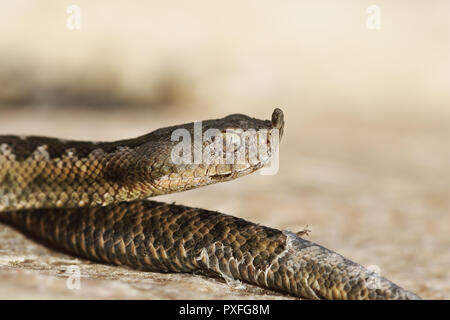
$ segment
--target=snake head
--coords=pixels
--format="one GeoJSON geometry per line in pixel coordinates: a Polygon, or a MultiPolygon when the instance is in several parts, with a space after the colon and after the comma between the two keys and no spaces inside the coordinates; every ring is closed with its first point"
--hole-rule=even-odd
{"type": "Polygon", "coordinates": [[[153,188],[158,194],[176,192],[234,179],[249,174],[269,164],[272,157],[276,152],[284,130],[284,121],[283,112],[279,109],[274,109],[271,120],[260,120],[241,114],[233,114],[220,119],[202,121],[166,128],[160,129],[152,133],[151,156],[147,164],[147,175],[153,188]]]}

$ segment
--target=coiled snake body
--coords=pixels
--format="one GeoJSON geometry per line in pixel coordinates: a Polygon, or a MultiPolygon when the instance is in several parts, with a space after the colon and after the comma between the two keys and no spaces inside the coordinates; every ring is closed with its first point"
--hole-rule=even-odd
{"type": "MultiPolygon", "coordinates": [[[[157,130],[138,138],[113,142],[81,142],[39,137],[0,136],[0,220],[73,254],[96,261],[149,271],[196,273],[228,279],[236,279],[304,298],[321,299],[415,299],[419,297],[336,253],[302,238],[296,234],[258,225],[232,216],[202,209],[141,199],[152,196],[180,191],[234,179],[252,172],[267,164],[268,157],[242,163],[174,163],[172,151],[179,141],[173,141],[172,133],[181,128],[195,137],[195,124],[190,123],[157,130]]],[[[263,121],[238,114],[219,119],[203,121],[202,130],[214,129],[225,146],[225,152],[235,152],[243,141],[242,132],[265,129],[269,135],[277,129],[281,138],[284,127],[283,112],[276,108],[270,120],[263,121]]],[[[207,150],[218,140],[207,139],[200,143],[192,142],[193,149],[207,150]]],[[[274,151],[271,139],[266,138],[269,154],[274,151]]]]}

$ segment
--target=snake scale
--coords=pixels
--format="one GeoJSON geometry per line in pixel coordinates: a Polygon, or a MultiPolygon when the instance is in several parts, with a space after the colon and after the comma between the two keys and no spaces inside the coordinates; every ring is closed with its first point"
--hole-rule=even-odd
{"type": "MultiPolygon", "coordinates": [[[[273,290],[304,298],[319,299],[420,299],[417,295],[402,288],[382,277],[328,249],[304,239],[298,234],[266,227],[233,216],[201,209],[143,199],[153,196],[182,191],[219,182],[228,181],[250,173],[268,164],[268,157],[244,163],[211,162],[175,163],[171,152],[178,142],[171,136],[176,129],[182,129],[195,136],[195,122],[160,129],[137,138],[112,142],[69,141],[47,137],[0,135],[0,220],[43,242],[72,254],[95,261],[147,271],[192,273],[232,280],[236,279],[273,290]]],[[[259,120],[240,114],[202,122],[202,130],[215,129],[223,140],[207,139],[199,144],[192,142],[193,150],[206,150],[213,142],[221,141],[229,154],[237,151],[243,139],[242,132],[265,129],[269,134],[277,130],[281,139],[284,128],[284,117],[281,109],[275,109],[270,120],[259,120]]],[[[273,155],[273,141],[267,137],[268,154],[273,155]]]]}

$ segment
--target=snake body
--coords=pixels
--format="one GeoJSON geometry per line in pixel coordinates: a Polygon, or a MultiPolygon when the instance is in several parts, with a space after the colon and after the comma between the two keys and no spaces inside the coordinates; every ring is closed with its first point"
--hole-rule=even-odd
{"type": "MultiPolygon", "coordinates": [[[[330,250],[304,239],[300,235],[263,226],[232,216],[202,209],[141,199],[147,197],[181,191],[233,179],[250,173],[268,164],[268,156],[243,163],[227,163],[193,162],[186,164],[174,163],[172,151],[177,143],[171,134],[179,128],[195,136],[195,123],[159,129],[138,138],[113,142],[99,142],[65,141],[52,138],[38,137],[0,136],[0,220],[69,253],[95,261],[148,271],[193,273],[232,280],[236,279],[303,298],[320,299],[418,299],[418,296],[330,250]]],[[[282,136],[284,128],[284,118],[281,110],[275,109],[271,120],[260,120],[239,114],[202,122],[203,130],[216,129],[216,137],[223,137],[225,152],[232,153],[245,146],[243,132],[264,129],[270,134],[276,131],[282,136]]],[[[197,144],[192,142],[193,149],[210,150],[211,145],[218,140],[210,139],[197,144]]],[[[268,155],[273,154],[273,140],[257,137],[270,145],[268,155]]]]}

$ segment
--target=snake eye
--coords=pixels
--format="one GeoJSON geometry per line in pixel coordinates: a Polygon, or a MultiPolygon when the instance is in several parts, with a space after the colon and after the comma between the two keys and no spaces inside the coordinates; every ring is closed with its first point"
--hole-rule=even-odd
{"type": "Polygon", "coordinates": [[[229,152],[233,152],[237,150],[241,147],[241,137],[239,134],[232,132],[227,132],[225,136],[225,143],[226,151],[229,152]]]}

